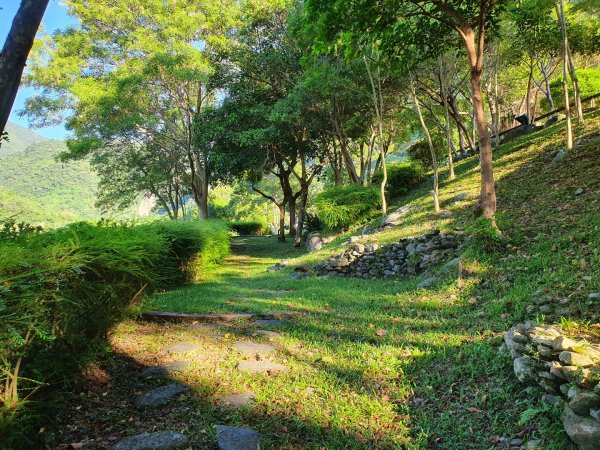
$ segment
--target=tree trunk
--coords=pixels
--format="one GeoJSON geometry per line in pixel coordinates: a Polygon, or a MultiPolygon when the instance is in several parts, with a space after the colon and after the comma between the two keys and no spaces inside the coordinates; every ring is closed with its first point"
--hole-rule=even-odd
{"type": "Polygon", "coordinates": [[[435,150],[429,130],[424,120],[414,86],[414,82],[411,82],[411,85],[414,103],[415,103],[417,113],[425,135],[427,139],[431,153],[432,161],[432,165],[434,177],[433,197],[434,203],[434,209],[436,213],[440,213],[439,196],[439,177],[437,164],[437,160],[435,150]]]}
{"type": "Polygon", "coordinates": [[[449,176],[450,180],[455,179],[454,165],[452,153],[452,139],[450,127],[450,118],[448,101],[444,70],[443,60],[440,56],[439,62],[440,66],[440,82],[441,94],[443,99],[445,118],[445,131],[447,143],[448,156],[449,176]]]}
{"type": "Polygon", "coordinates": [[[286,213],[285,202],[283,202],[278,205],[279,209],[279,222],[278,239],[281,243],[286,241],[285,234],[285,219],[286,213]]]}
{"type": "Polygon", "coordinates": [[[466,138],[468,146],[473,150],[475,149],[475,145],[471,138],[466,126],[462,121],[460,117],[460,112],[458,107],[457,100],[456,96],[451,96],[449,104],[450,108],[450,112],[453,118],[457,125],[459,132],[460,143],[461,147],[461,151],[464,151],[464,138],[466,138]],[[462,135],[460,134],[462,130],[462,135]]]}
{"type": "Polygon", "coordinates": [[[530,120],[532,119],[531,114],[531,93],[533,82],[533,69],[534,71],[533,57],[530,57],[529,66],[528,85],[527,83],[526,99],[525,112],[530,120]]]}
{"type": "Polygon", "coordinates": [[[382,206],[382,213],[385,217],[387,213],[387,202],[385,192],[388,176],[386,162],[386,151],[383,134],[383,116],[384,112],[383,96],[381,90],[381,75],[379,71],[379,66],[377,69],[377,85],[366,56],[363,57],[371,85],[373,98],[372,96],[375,114],[377,119],[377,126],[379,137],[380,154],[382,166],[382,181],[380,185],[380,194],[382,206]]]}
{"type": "Polygon", "coordinates": [[[288,200],[289,208],[289,236],[295,236],[297,231],[296,220],[296,202],[297,196],[291,195],[288,200]]]}
{"type": "Polygon", "coordinates": [[[572,129],[571,112],[568,88],[568,40],[566,30],[566,26],[564,18],[564,13],[562,0],[556,0],[555,5],[561,28],[563,44],[563,87],[565,104],[566,126],[566,145],[567,151],[571,151],[573,147],[573,136],[572,129]]]}
{"type": "Polygon", "coordinates": [[[0,55],[0,136],[2,136],[17,94],[26,62],[49,0],[23,0],[14,18],[9,32],[0,55]]]}
{"type": "Polygon", "coordinates": [[[208,205],[209,189],[208,170],[207,166],[208,162],[206,156],[203,155],[203,163],[199,170],[199,174],[201,185],[200,200],[199,205],[199,218],[206,221],[209,217],[208,205]]]}
{"type": "MultiPolygon", "coordinates": [[[[572,54],[569,45],[567,41],[567,52],[569,63],[569,69],[574,91],[576,111],[577,113],[579,123],[584,123],[583,107],[582,104],[580,91],[579,84],[574,64],[572,54]]],[[[563,13],[564,16],[564,10],[563,13]]]]}
{"type": "Polygon", "coordinates": [[[351,183],[356,184],[361,184],[361,181],[356,171],[352,157],[348,149],[347,145],[348,145],[347,141],[344,137],[340,137],[340,149],[342,157],[350,179],[351,183]]]}
{"type": "Polygon", "coordinates": [[[299,248],[302,242],[302,237],[305,219],[306,213],[306,208],[308,197],[308,189],[304,189],[300,197],[300,205],[298,213],[298,223],[296,231],[295,240],[295,247],[299,248]]]}
{"type": "MultiPolygon", "coordinates": [[[[481,82],[483,67],[483,42],[478,42],[480,50],[478,52],[475,40],[475,35],[472,29],[463,30],[463,36],[470,66],[470,81],[472,92],[474,112],[476,121],[479,139],[480,160],[481,172],[481,188],[479,202],[479,208],[482,215],[492,221],[492,226],[496,227],[495,219],[496,207],[496,199],[495,186],[493,172],[493,159],[491,141],[486,117],[484,107],[481,82]]],[[[483,40],[483,30],[480,30],[480,40],[483,40]]]]}

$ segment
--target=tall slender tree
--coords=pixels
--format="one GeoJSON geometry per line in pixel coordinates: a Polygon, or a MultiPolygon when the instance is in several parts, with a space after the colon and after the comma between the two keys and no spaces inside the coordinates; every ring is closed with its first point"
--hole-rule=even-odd
{"type": "MultiPolygon", "coordinates": [[[[37,32],[48,4],[50,0],[23,0],[15,16],[0,55],[0,136],[4,134],[4,130],[14,103],[21,80],[23,72],[37,32]]],[[[2,141],[0,138],[0,146],[2,141]]]]}
{"type": "MultiPolygon", "coordinates": [[[[482,0],[477,2],[445,0],[403,0],[399,1],[385,0],[364,0],[349,2],[342,0],[308,0],[309,8],[321,25],[322,35],[327,40],[335,39],[341,34],[351,38],[370,34],[373,40],[382,40],[386,49],[393,55],[401,58],[409,52],[412,59],[417,52],[434,55],[453,43],[447,32],[450,29],[456,32],[466,53],[469,70],[474,119],[479,142],[481,174],[481,186],[478,211],[495,226],[496,198],[491,140],[484,105],[482,89],[482,80],[484,65],[486,31],[496,21],[501,5],[508,0],[482,0]]],[[[403,61],[405,65],[411,61],[403,61]]]]}

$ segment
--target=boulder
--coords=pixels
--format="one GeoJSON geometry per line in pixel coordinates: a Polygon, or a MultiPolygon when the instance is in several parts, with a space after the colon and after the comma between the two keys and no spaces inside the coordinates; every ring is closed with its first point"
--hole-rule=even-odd
{"type": "Polygon", "coordinates": [[[217,442],[220,450],[260,450],[261,435],[257,432],[249,428],[218,425],[216,429],[217,442]]]}
{"type": "Polygon", "coordinates": [[[184,435],[180,433],[171,431],[160,431],[162,432],[144,433],[128,437],[127,437],[108,447],[109,450],[163,450],[178,449],[186,447],[188,444],[188,438],[184,435]]]}
{"type": "Polygon", "coordinates": [[[586,355],[568,351],[564,351],[559,354],[559,358],[562,363],[569,365],[583,367],[589,367],[593,365],[593,361],[590,357],[586,355]]]}
{"type": "Polygon", "coordinates": [[[581,417],[576,414],[567,405],[563,412],[562,419],[564,428],[570,439],[578,445],[581,450],[598,450],[600,441],[600,422],[590,417],[581,417]]]}
{"type": "Polygon", "coordinates": [[[172,383],[152,390],[138,396],[135,401],[135,405],[139,407],[145,407],[163,405],[169,403],[173,398],[189,389],[189,387],[180,383],[172,383]]]}
{"type": "Polygon", "coordinates": [[[382,221],[382,227],[389,226],[393,226],[397,225],[400,219],[413,208],[411,205],[405,205],[394,212],[385,217],[382,221]]]}
{"type": "Polygon", "coordinates": [[[519,381],[523,382],[534,379],[533,361],[531,357],[525,356],[521,356],[514,359],[513,365],[513,369],[516,376],[519,381]]]}
{"type": "Polygon", "coordinates": [[[570,400],[569,405],[570,409],[576,414],[580,416],[588,416],[590,409],[594,409],[600,407],[600,397],[592,392],[586,391],[582,391],[573,396],[570,400]]]}
{"type": "Polygon", "coordinates": [[[437,285],[440,281],[440,279],[436,277],[429,277],[420,282],[417,288],[421,289],[425,289],[437,285]]]}

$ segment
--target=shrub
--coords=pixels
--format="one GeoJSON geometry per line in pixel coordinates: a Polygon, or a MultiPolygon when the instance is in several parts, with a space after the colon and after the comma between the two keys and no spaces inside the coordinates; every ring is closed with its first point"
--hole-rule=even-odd
{"type": "Polygon", "coordinates": [[[161,281],[161,287],[166,287],[190,281],[197,280],[201,277],[202,271],[211,265],[219,262],[229,254],[230,246],[228,225],[224,222],[212,221],[189,222],[167,221],[162,221],[143,226],[148,228],[150,233],[155,233],[164,238],[166,247],[165,256],[156,269],[161,281]]]}
{"type": "Polygon", "coordinates": [[[325,191],[317,195],[315,200],[315,204],[319,218],[323,221],[324,225],[330,229],[347,228],[352,225],[364,222],[368,219],[373,210],[377,208],[381,205],[381,201],[379,193],[376,188],[357,185],[349,185],[351,186],[338,187],[325,191]]]}
{"type": "Polygon", "coordinates": [[[97,225],[79,223],[45,233],[11,233],[0,241],[0,363],[0,420],[19,405],[20,388],[17,382],[22,375],[37,381],[26,386],[29,390],[39,383],[47,383],[63,377],[65,371],[77,364],[82,355],[105,336],[114,324],[123,318],[129,307],[143,295],[172,284],[197,278],[202,267],[220,260],[229,253],[228,227],[222,222],[159,222],[151,224],[135,226],[104,223],[97,225]]]}
{"type": "Polygon", "coordinates": [[[323,222],[317,214],[307,213],[305,215],[304,228],[307,233],[317,232],[323,230],[325,226],[323,222]]]}
{"type": "MultiPolygon", "coordinates": [[[[392,163],[387,165],[388,179],[386,190],[387,195],[393,198],[404,195],[421,182],[425,174],[425,170],[421,162],[417,161],[406,161],[408,162],[392,163]]],[[[383,174],[380,169],[373,174],[372,183],[374,187],[379,187],[383,178],[383,174]]]]}
{"type": "MultiPolygon", "coordinates": [[[[600,69],[596,68],[590,68],[588,69],[577,69],[576,71],[581,95],[581,99],[600,93],[600,69]]],[[[550,87],[551,92],[555,105],[556,110],[564,105],[564,96],[562,80],[562,75],[551,82],[550,87]]],[[[544,109],[549,111],[549,101],[544,97],[541,101],[541,105],[544,109]]],[[[569,90],[570,102],[574,101],[574,94],[571,83],[569,83],[569,90]]]]}
{"type": "Polygon", "coordinates": [[[229,224],[232,230],[243,236],[252,235],[262,235],[265,233],[266,227],[264,223],[257,221],[238,221],[236,222],[230,222],[229,224]]]}
{"type": "MultiPolygon", "coordinates": [[[[416,142],[409,147],[408,146],[407,152],[411,160],[420,162],[424,167],[428,169],[432,168],[432,163],[431,152],[428,141],[425,138],[416,142]]],[[[447,150],[445,142],[439,135],[433,135],[432,137],[434,149],[435,149],[438,163],[445,157],[447,150]]]]}

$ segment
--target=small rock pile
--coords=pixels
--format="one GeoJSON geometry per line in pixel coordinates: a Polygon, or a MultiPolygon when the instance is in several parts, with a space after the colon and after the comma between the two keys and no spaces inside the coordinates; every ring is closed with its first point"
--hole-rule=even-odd
{"type": "Polygon", "coordinates": [[[308,253],[320,250],[324,247],[323,246],[333,241],[335,236],[330,236],[324,237],[318,232],[313,232],[308,235],[306,239],[306,245],[308,253]]]}
{"type": "Polygon", "coordinates": [[[583,450],[600,449],[600,344],[595,344],[569,338],[559,326],[545,326],[530,322],[513,326],[504,336],[504,343],[501,347],[501,351],[507,353],[514,359],[513,364],[515,374],[520,382],[535,382],[548,393],[544,397],[545,401],[557,407],[564,407],[562,418],[565,429],[570,438],[583,450]]]}
{"type": "Polygon", "coordinates": [[[355,243],[339,257],[330,259],[314,267],[314,272],[319,275],[328,275],[374,279],[401,276],[413,276],[421,273],[441,263],[459,252],[466,240],[464,233],[442,233],[437,229],[434,232],[411,238],[402,239],[400,242],[382,246],[375,244],[365,244],[355,243]]]}

